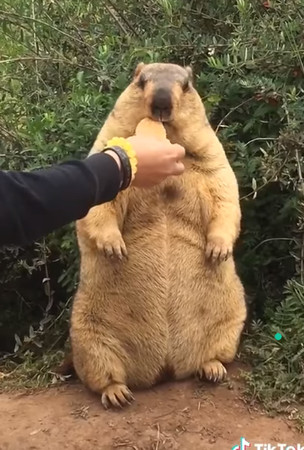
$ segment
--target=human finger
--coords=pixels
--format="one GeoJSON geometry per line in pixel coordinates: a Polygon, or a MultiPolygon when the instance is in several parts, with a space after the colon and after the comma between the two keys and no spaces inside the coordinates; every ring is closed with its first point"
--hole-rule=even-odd
{"type": "Polygon", "coordinates": [[[176,158],[177,160],[182,159],[185,157],[185,152],[186,154],[184,147],[180,146],[182,145],[177,144],[173,144],[174,149],[176,153],[176,158]]]}
{"type": "Polygon", "coordinates": [[[173,175],[180,175],[184,173],[185,169],[185,167],[183,163],[179,161],[178,161],[174,164],[172,172],[173,175]]]}

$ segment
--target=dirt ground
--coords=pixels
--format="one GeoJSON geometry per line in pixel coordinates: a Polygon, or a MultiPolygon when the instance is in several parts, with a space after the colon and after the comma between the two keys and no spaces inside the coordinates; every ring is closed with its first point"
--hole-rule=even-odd
{"type": "Polygon", "coordinates": [[[229,450],[240,442],[240,437],[245,437],[252,447],[254,443],[276,444],[283,443],[293,446],[304,441],[304,436],[299,433],[287,422],[279,418],[268,418],[260,411],[251,411],[240,397],[239,367],[233,366],[229,371],[229,384],[217,386],[192,380],[184,382],[164,384],[148,391],[135,393],[136,399],[135,403],[126,409],[118,411],[104,411],[98,397],[90,393],[77,381],[70,382],[65,385],[29,395],[24,393],[0,395],[0,450],[57,450],[61,449],[78,450],[168,450],[229,450]]]}

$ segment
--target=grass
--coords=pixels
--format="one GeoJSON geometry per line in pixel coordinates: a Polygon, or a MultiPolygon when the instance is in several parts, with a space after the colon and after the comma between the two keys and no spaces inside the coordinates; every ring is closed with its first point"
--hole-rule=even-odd
{"type": "Polygon", "coordinates": [[[56,385],[63,382],[68,378],[56,373],[55,371],[62,361],[64,357],[64,351],[58,351],[45,354],[38,358],[33,356],[32,352],[26,352],[23,356],[23,362],[14,362],[10,360],[3,361],[0,367],[0,392],[6,392],[30,390],[31,391],[56,385]]]}

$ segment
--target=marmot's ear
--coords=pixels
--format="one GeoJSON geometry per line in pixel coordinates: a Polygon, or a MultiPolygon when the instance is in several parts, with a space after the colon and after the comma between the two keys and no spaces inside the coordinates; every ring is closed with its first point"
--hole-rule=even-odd
{"type": "Polygon", "coordinates": [[[192,66],[186,66],[185,69],[188,75],[189,79],[189,80],[192,84],[193,80],[193,71],[191,67],[192,66]]]}
{"type": "Polygon", "coordinates": [[[134,76],[134,78],[138,77],[138,76],[142,70],[145,65],[145,63],[141,62],[137,65],[137,66],[134,72],[133,78],[134,76]]]}

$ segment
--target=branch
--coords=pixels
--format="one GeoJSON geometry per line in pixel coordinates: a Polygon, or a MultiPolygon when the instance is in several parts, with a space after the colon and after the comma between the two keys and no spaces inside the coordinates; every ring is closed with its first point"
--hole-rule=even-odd
{"type": "MultiPolygon", "coordinates": [[[[34,46],[36,54],[39,56],[39,48],[37,38],[36,26],[35,17],[35,7],[34,0],[32,0],[31,6],[32,8],[32,18],[34,22],[33,23],[33,32],[34,46]]],[[[38,62],[39,61],[35,60],[36,81],[37,87],[37,95],[38,101],[40,100],[39,89],[39,77],[38,62]]]]}
{"type": "MultiPolygon", "coordinates": [[[[0,133],[2,133],[2,135],[6,137],[10,137],[14,142],[19,142],[18,139],[17,135],[16,135],[12,132],[4,127],[0,124],[0,133]]],[[[0,155],[1,157],[5,156],[9,156],[7,155],[0,155]]]]}
{"type": "Polygon", "coordinates": [[[96,68],[86,66],[82,64],[76,63],[67,59],[54,58],[50,57],[38,57],[35,56],[31,57],[25,57],[11,58],[3,60],[0,60],[0,64],[7,64],[16,62],[31,61],[48,61],[54,63],[64,63],[93,71],[97,73],[99,73],[99,72],[96,68]]]}
{"type": "Polygon", "coordinates": [[[71,39],[80,43],[83,44],[83,42],[74,36],[71,35],[61,30],[55,26],[41,20],[31,17],[27,16],[23,16],[16,13],[0,10],[0,14],[1,14],[5,16],[13,16],[22,19],[31,21],[48,27],[71,39]]]}
{"type": "Polygon", "coordinates": [[[252,98],[247,99],[241,103],[230,110],[222,119],[219,123],[217,127],[216,128],[215,132],[217,133],[219,129],[222,125],[225,120],[236,110],[244,105],[248,103],[254,99],[254,97],[250,97],[252,98]]]}
{"type": "MultiPolygon", "coordinates": [[[[304,183],[303,178],[302,169],[299,152],[298,148],[296,148],[295,151],[296,160],[298,173],[300,187],[300,191],[303,199],[304,196],[304,183]]],[[[301,282],[303,285],[304,281],[304,231],[302,231],[301,249],[300,252],[300,276],[301,282]]]]}
{"type": "Polygon", "coordinates": [[[266,243],[274,241],[288,241],[293,242],[297,241],[293,238],[270,238],[262,241],[258,244],[251,250],[252,252],[256,251],[259,247],[266,243]]]}
{"type": "Polygon", "coordinates": [[[266,137],[262,137],[260,138],[255,138],[247,142],[244,146],[246,147],[250,144],[257,141],[276,141],[280,139],[278,138],[266,137]]]}
{"type": "Polygon", "coordinates": [[[304,197],[304,182],[302,173],[302,169],[301,164],[299,152],[298,148],[296,148],[295,151],[295,155],[297,164],[297,168],[299,180],[300,187],[301,193],[304,197]]]}
{"type": "MultiPolygon", "coordinates": [[[[129,21],[115,6],[111,0],[107,0],[110,5],[113,13],[113,9],[117,14],[125,23],[137,38],[139,35],[133,26],[129,21]]],[[[109,7],[105,5],[110,14],[112,15],[109,7]]],[[[120,25],[121,27],[121,24],[120,25]]]]}
{"type": "Polygon", "coordinates": [[[271,176],[269,180],[268,180],[262,185],[254,191],[252,191],[248,194],[240,198],[240,202],[241,201],[247,198],[256,193],[262,189],[266,186],[274,179],[275,179],[280,172],[283,168],[288,160],[289,159],[290,151],[287,154],[287,155],[282,164],[275,173],[271,176]]]}
{"type": "Polygon", "coordinates": [[[104,5],[106,9],[111,16],[118,25],[123,32],[124,34],[128,35],[128,33],[126,29],[125,29],[123,25],[120,21],[119,19],[114,12],[108,5],[104,5]]]}

